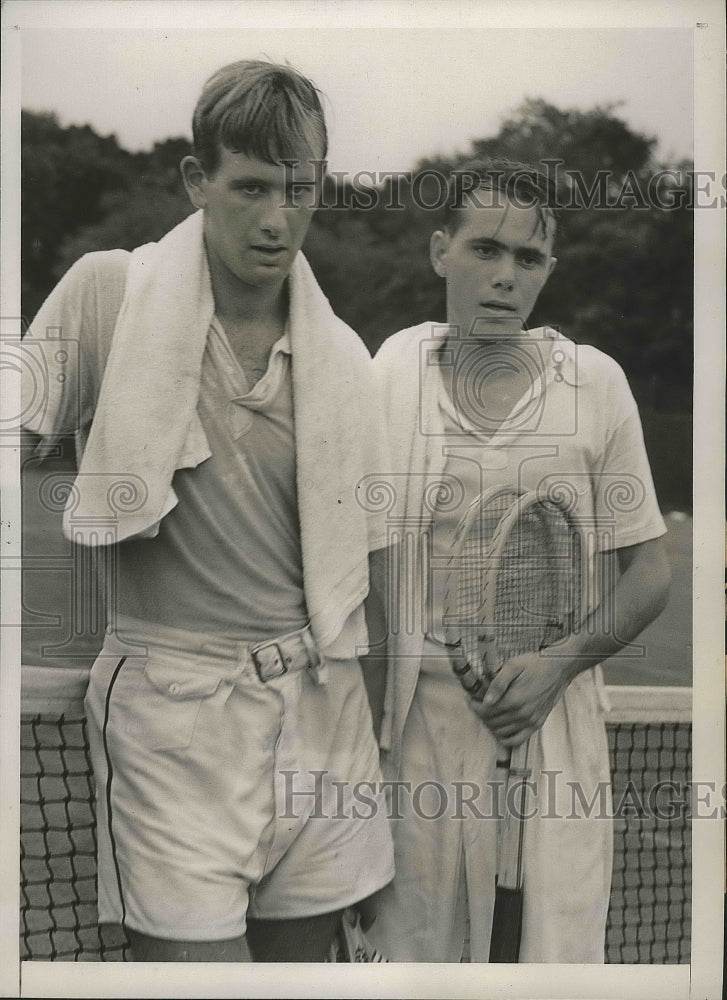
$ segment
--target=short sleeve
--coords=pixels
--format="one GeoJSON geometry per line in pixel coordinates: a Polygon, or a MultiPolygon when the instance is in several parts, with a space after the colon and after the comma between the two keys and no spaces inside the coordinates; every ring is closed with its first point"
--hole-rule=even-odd
{"type": "Polygon", "coordinates": [[[46,453],[56,435],[81,434],[92,420],[104,367],[116,319],[122,301],[128,255],[122,251],[87,254],[71,267],[44,302],[22,341],[21,393],[22,397],[22,425],[42,438],[40,454],[46,453]]]}
{"type": "Polygon", "coordinates": [[[603,551],[637,544],[662,535],[666,529],[659,507],[645,445],[639,412],[622,370],[615,365],[608,389],[607,405],[613,424],[609,428],[600,462],[594,470],[593,482],[595,511],[599,532],[599,549],[603,551]]]}

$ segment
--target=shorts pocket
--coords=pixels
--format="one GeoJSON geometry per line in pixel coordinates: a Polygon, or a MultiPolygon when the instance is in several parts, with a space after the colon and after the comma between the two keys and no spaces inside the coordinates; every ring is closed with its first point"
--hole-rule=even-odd
{"type": "Polygon", "coordinates": [[[198,714],[203,701],[213,696],[219,688],[222,678],[213,674],[195,671],[176,663],[160,661],[150,658],[143,668],[143,680],[137,691],[140,701],[138,719],[142,731],[138,734],[143,743],[151,749],[158,750],[187,749],[191,744],[198,714]]]}

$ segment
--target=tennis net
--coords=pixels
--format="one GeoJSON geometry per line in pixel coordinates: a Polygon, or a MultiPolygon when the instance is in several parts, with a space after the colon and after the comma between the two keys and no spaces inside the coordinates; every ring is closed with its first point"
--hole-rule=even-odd
{"type": "MultiPolygon", "coordinates": [[[[122,928],[97,926],[96,877],[95,792],[82,704],[89,671],[82,669],[23,667],[21,730],[21,863],[20,960],[123,961],[130,957],[122,928]]],[[[607,724],[616,815],[614,822],[614,876],[607,931],[607,961],[619,963],[682,963],[690,959],[691,857],[689,809],[674,810],[650,799],[655,788],[686,789],[691,777],[691,689],[679,688],[607,688],[612,708],[607,724]]]]}

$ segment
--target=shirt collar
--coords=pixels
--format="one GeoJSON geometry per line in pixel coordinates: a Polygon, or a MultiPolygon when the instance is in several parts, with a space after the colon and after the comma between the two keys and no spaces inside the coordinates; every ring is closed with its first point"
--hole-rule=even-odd
{"type": "Polygon", "coordinates": [[[290,355],[292,354],[292,348],[290,334],[289,322],[286,321],[285,331],[278,341],[275,342],[271,350],[271,354],[278,353],[278,352],[290,355]]]}
{"type": "MultiPolygon", "coordinates": [[[[550,350],[546,374],[546,383],[563,381],[567,384],[573,386],[579,386],[587,382],[587,377],[578,362],[578,345],[553,327],[540,327],[527,331],[532,339],[539,339],[549,345],[550,350]]],[[[448,336],[450,327],[446,324],[432,324],[431,330],[432,338],[444,342],[448,336]]]]}
{"type": "Polygon", "coordinates": [[[578,345],[555,329],[550,327],[542,327],[531,331],[531,336],[539,337],[544,341],[549,341],[551,344],[547,375],[547,381],[563,382],[572,386],[581,386],[586,380],[585,374],[579,364],[578,353],[578,345]]]}

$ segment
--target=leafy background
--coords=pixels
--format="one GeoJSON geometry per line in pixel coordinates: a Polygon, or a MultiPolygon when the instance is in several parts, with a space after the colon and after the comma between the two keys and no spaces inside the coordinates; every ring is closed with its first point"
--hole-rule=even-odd
{"type": "MultiPolygon", "coordinates": [[[[531,323],[555,325],[578,342],[594,344],[613,356],[625,369],[640,408],[659,498],[664,510],[691,510],[691,444],[693,216],[687,204],[668,210],[623,196],[618,207],[589,207],[561,212],[557,250],[559,264],[542,294],[531,323]]],[[[22,215],[23,313],[29,320],[58,279],[85,252],[119,247],[127,249],[158,238],[190,212],[177,165],[190,148],[187,138],[177,136],[155,144],[150,152],[129,153],[111,136],[99,136],[90,126],[62,128],[52,114],[22,113],[23,196],[22,215]]],[[[313,223],[304,249],[335,311],[358,332],[372,353],[394,331],[428,319],[444,320],[444,286],[429,267],[428,242],[437,218],[414,204],[402,184],[404,211],[389,210],[384,188],[374,209],[321,208],[313,223]]],[[[661,163],[654,160],[655,139],[632,130],[618,116],[615,104],[584,110],[560,109],[540,99],[529,99],[504,120],[497,134],[474,141],[467,151],[422,159],[411,170],[431,168],[447,172],[474,155],[499,155],[527,162],[557,157],[590,188],[599,170],[609,170],[612,194],[618,194],[626,177],[636,178],[645,193],[649,179],[662,169],[681,171],[686,185],[691,162],[661,163]]],[[[332,205],[336,199],[329,180],[323,202],[332,205]]]]}

